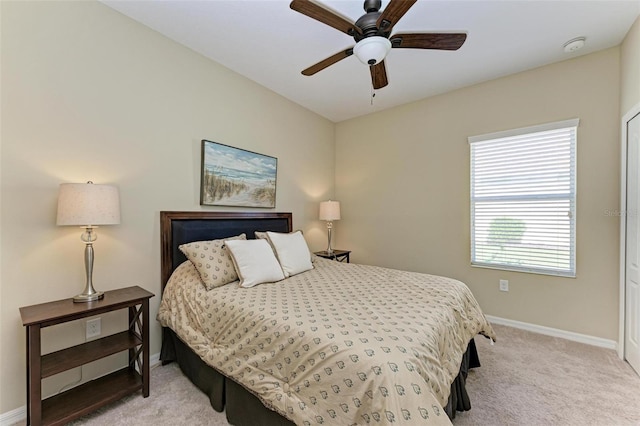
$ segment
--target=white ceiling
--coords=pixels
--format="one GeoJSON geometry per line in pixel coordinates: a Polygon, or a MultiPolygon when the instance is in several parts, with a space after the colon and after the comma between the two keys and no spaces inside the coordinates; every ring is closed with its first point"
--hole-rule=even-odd
{"type": "MultiPolygon", "coordinates": [[[[287,0],[162,0],[133,1],[123,0],[102,0],[105,4],[242,75],[335,122],[385,109],[481,82],[618,45],[640,13],[640,0],[563,0],[545,1],[497,0],[447,1],[419,0],[396,25],[393,32],[467,32],[467,42],[457,51],[442,51],[411,49],[392,49],[386,60],[389,85],[377,91],[372,104],[369,68],[352,56],[310,77],[300,75],[302,70],[329,56],[354,45],[353,39],[337,30],[291,10],[287,0]],[[574,53],[565,53],[562,46],[566,41],[581,36],[586,37],[586,46],[574,53]]],[[[362,0],[316,0],[353,22],[364,13],[362,0]]],[[[389,1],[383,0],[383,9],[389,1]]]]}

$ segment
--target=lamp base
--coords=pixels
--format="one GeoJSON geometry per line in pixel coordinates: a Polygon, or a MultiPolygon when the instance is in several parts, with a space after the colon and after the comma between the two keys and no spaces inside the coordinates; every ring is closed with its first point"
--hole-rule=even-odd
{"type": "Polygon", "coordinates": [[[333,250],[331,246],[332,236],[332,223],[331,221],[327,221],[328,241],[328,245],[326,251],[328,255],[332,255],[333,254],[333,250]]]}
{"type": "Polygon", "coordinates": [[[79,303],[90,302],[98,300],[104,298],[104,293],[102,292],[94,292],[96,293],[88,294],[83,293],[75,296],[74,295],[73,302],[75,303],[79,303]]]}
{"type": "Polygon", "coordinates": [[[86,227],[86,231],[81,238],[85,243],[84,259],[86,275],[86,284],[82,293],[75,296],[72,300],[76,303],[92,302],[103,298],[105,293],[97,291],[93,288],[92,277],[94,256],[94,252],[92,242],[98,238],[93,231],[93,227],[86,227]]]}

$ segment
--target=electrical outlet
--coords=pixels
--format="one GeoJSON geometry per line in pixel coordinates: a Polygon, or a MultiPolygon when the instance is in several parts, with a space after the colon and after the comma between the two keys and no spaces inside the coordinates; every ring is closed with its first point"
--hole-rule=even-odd
{"type": "Polygon", "coordinates": [[[508,292],[509,290],[509,282],[510,281],[501,279],[499,282],[499,287],[500,291],[508,292]]]}
{"type": "Polygon", "coordinates": [[[86,339],[89,339],[100,335],[101,333],[101,318],[94,318],[96,319],[87,320],[86,323],[86,339]]]}

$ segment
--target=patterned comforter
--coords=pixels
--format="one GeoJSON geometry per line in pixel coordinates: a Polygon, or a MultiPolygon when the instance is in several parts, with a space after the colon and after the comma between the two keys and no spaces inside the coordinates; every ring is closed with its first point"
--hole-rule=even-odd
{"type": "Polygon", "coordinates": [[[410,424],[451,424],[444,410],[450,391],[450,385],[458,373],[462,357],[470,339],[479,333],[495,340],[495,334],[468,287],[454,279],[384,268],[317,259],[314,269],[272,284],[264,284],[251,288],[240,288],[236,282],[206,292],[192,263],[187,261],[177,268],[165,289],[158,315],[161,325],[169,327],[209,365],[242,385],[261,399],[264,404],[300,425],[325,424],[338,425],[399,423],[410,424]]]}

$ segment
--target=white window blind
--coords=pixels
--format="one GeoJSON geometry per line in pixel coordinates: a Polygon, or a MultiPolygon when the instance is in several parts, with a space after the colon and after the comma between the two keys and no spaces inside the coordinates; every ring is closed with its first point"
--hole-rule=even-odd
{"type": "Polygon", "coordinates": [[[579,119],[565,121],[469,138],[471,150],[471,263],[476,266],[575,277],[576,164],[576,136],[579,119]]]}

